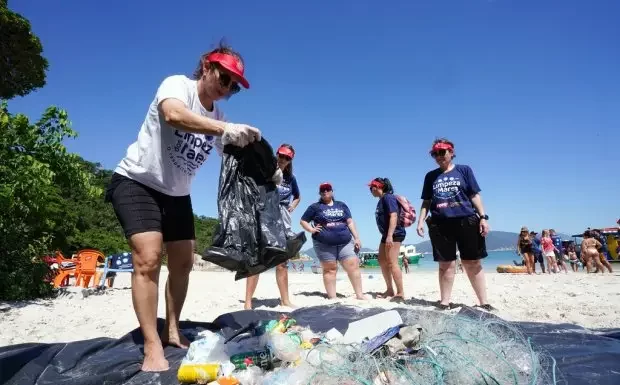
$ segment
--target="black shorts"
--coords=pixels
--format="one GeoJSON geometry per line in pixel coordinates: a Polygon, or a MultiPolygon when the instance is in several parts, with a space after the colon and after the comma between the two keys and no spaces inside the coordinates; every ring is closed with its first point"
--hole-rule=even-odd
{"type": "Polygon", "coordinates": [[[434,261],[439,262],[450,262],[456,260],[456,250],[458,246],[461,260],[479,260],[488,256],[485,239],[480,233],[479,225],[480,221],[478,216],[474,215],[469,217],[459,218],[447,218],[443,219],[430,217],[427,221],[432,248],[434,261]]]}
{"type": "Polygon", "coordinates": [[[134,234],[152,231],[162,232],[164,242],[195,239],[195,233],[193,211],[190,196],[169,196],[115,172],[107,188],[105,200],[112,203],[116,215],[128,240],[134,234]]]}
{"type": "MultiPolygon", "coordinates": [[[[401,243],[404,241],[405,237],[405,236],[392,236],[393,242],[397,242],[401,243]]],[[[384,244],[386,240],[387,236],[385,235],[383,236],[382,237],[380,243],[384,244]]]]}
{"type": "Polygon", "coordinates": [[[537,263],[544,263],[544,259],[542,253],[534,253],[534,262],[537,263]]]}

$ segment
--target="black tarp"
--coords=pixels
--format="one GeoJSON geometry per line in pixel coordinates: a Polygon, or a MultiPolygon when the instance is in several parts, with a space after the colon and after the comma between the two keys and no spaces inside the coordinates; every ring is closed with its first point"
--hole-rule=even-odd
{"type": "MultiPolygon", "coordinates": [[[[102,338],[68,343],[46,344],[24,344],[0,348],[0,384],[15,385],[103,385],[126,384],[179,384],[175,376],[186,351],[177,348],[167,347],[165,352],[171,366],[169,371],[161,373],[144,373],[139,371],[142,355],[142,337],[137,329],[118,339],[102,338]]],[[[612,385],[620,384],[620,329],[593,332],[571,324],[514,323],[531,339],[535,349],[547,352],[556,359],[558,371],[562,373],[563,384],[589,384],[612,385]]],[[[349,323],[384,311],[378,308],[365,310],[339,305],[328,305],[295,310],[290,314],[301,325],[318,332],[325,332],[334,327],[344,334],[349,323]]],[[[241,311],[222,315],[211,323],[181,322],[182,329],[188,331],[198,327],[222,331],[228,336],[238,329],[254,321],[277,319],[280,313],[268,311],[241,311]]],[[[464,308],[458,313],[476,318],[485,314],[471,308],[464,308]]],[[[396,309],[411,315],[412,309],[396,309]]],[[[163,327],[163,320],[158,325],[163,327]]]]}
{"type": "Polygon", "coordinates": [[[284,224],[281,217],[278,191],[276,185],[271,180],[277,168],[277,162],[272,147],[263,137],[260,141],[254,142],[242,148],[231,145],[225,146],[220,174],[218,196],[218,207],[219,223],[213,238],[212,245],[203,252],[203,259],[235,272],[236,280],[260,273],[276,266],[295,256],[306,241],[305,232],[300,232],[294,237],[287,239],[284,224]]]}

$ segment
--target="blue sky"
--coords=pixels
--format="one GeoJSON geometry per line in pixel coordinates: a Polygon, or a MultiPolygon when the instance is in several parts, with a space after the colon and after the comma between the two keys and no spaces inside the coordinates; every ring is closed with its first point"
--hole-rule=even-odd
{"type": "MultiPolygon", "coordinates": [[[[161,3],[134,1],[66,1],[12,0],[8,5],[31,21],[50,63],[46,88],[10,102],[10,109],[36,118],[51,103],[67,109],[79,137],[66,143],[70,150],[113,169],[134,140],[160,81],[170,74],[191,74],[200,56],[223,37],[243,54],[251,88],[220,104],[230,121],[255,125],[275,147],[283,141],[294,144],[297,154],[294,165],[302,193],[302,203],[292,219],[297,223],[304,209],[318,197],[319,182],[332,181],[337,198],[349,204],[366,247],[377,247],[379,238],[374,221],[375,201],[365,183],[375,176],[390,177],[398,193],[406,195],[418,208],[424,174],[436,166],[427,153],[432,140],[443,135],[456,142],[457,162],[470,165],[476,172],[493,230],[517,231],[522,224],[538,230],[549,226],[565,233],[579,232],[587,226],[612,226],[620,215],[618,167],[618,145],[620,137],[620,22],[620,2],[611,0],[587,1],[482,0],[426,1],[352,1],[270,2],[238,1],[233,4],[193,0],[161,3]]],[[[192,188],[193,209],[200,215],[217,216],[216,198],[220,160],[213,156],[200,170],[192,188]]],[[[416,243],[421,240],[411,228],[406,243],[416,243]]]]}

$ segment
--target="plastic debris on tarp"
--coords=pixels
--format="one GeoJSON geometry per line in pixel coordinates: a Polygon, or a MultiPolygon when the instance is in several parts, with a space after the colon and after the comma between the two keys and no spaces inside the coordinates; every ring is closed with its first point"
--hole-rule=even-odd
{"type": "Polygon", "coordinates": [[[207,261],[236,272],[236,280],[260,273],[287,261],[298,253],[306,240],[305,232],[300,232],[293,237],[287,238],[284,222],[281,217],[277,187],[271,179],[277,168],[277,160],[269,143],[263,137],[261,141],[252,143],[242,148],[230,145],[224,147],[219,183],[218,198],[218,206],[219,224],[214,235],[212,245],[203,252],[202,258],[207,261]]]}
{"type": "MultiPolygon", "coordinates": [[[[303,341],[310,341],[314,348],[301,350],[301,361],[287,363],[273,359],[274,369],[264,370],[249,360],[245,362],[245,369],[236,369],[228,380],[250,385],[269,384],[358,384],[363,383],[380,384],[387,378],[394,384],[425,383],[419,380],[409,381],[400,377],[399,368],[415,365],[432,374],[436,364],[441,364],[444,357],[450,357],[450,348],[462,349],[453,343],[471,345],[471,352],[462,357],[474,362],[481,351],[500,364],[499,357],[506,358],[518,378],[538,370],[527,365],[531,362],[541,362],[544,379],[529,377],[529,384],[562,383],[610,385],[620,383],[620,374],[617,368],[620,361],[620,333],[618,329],[592,332],[575,325],[509,322],[475,309],[465,307],[455,316],[428,310],[397,309],[405,324],[396,337],[407,349],[396,354],[378,348],[371,356],[354,344],[329,343],[323,338],[329,330],[342,336],[352,322],[385,312],[380,308],[364,309],[340,305],[327,305],[299,309],[287,314],[288,318],[296,321],[289,329],[300,335],[303,341]],[[486,345],[503,348],[498,356],[486,349],[484,344],[469,343],[462,338],[468,336],[480,339],[488,334],[475,334],[480,324],[500,337],[516,327],[531,344],[535,354],[533,359],[528,350],[511,348],[516,346],[510,339],[497,339],[486,345]],[[364,376],[379,373],[372,381],[340,380],[338,372],[346,372],[355,369],[364,376]],[[553,356],[556,361],[540,361],[543,355],[553,356]],[[370,356],[377,360],[366,360],[370,356]],[[552,373],[558,374],[554,380],[552,373]]],[[[181,363],[190,351],[172,347],[165,347],[165,354],[170,364],[170,370],[159,373],[141,372],[143,341],[141,333],[137,329],[118,339],[102,338],[67,343],[45,344],[34,343],[0,347],[0,383],[11,385],[44,385],[61,384],[68,385],[123,384],[178,384],[178,371],[181,363]]],[[[238,335],[225,345],[232,343],[240,349],[245,340],[265,338],[259,330],[267,331],[265,325],[281,325],[280,312],[253,310],[223,314],[211,323],[180,322],[182,332],[194,342],[204,330],[219,333],[225,341],[253,322],[258,332],[238,335]]],[[[462,370],[467,379],[461,383],[475,383],[472,370],[462,370]]],[[[444,373],[445,384],[455,383],[444,373]]],[[[513,379],[499,383],[515,383],[512,373],[507,373],[513,379]]],[[[158,325],[160,332],[163,327],[163,320],[159,319],[158,325]]]]}

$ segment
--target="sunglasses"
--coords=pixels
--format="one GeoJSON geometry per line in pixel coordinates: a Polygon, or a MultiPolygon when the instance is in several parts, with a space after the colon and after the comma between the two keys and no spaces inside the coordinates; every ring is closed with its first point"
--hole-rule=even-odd
{"type": "Polygon", "coordinates": [[[284,159],[285,160],[290,161],[293,159],[289,156],[287,156],[282,154],[278,154],[278,158],[284,159]]]}
{"type": "Polygon", "coordinates": [[[321,194],[326,192],[330,192],[333,190],[331,189],[320,189],[319,191],[321,194]]]}
{"type": "Polygon", "coordinates": [[[448,150],[442,149],[440,150],[432,151],[431,154],[432,157],[442,156],[442,157],[446,155],[448,150]]]}
{"type": "Polygon", "coordinates": [[[232,80],[232,78],[229,74],[224,71],[220,69],[218,69],[220,86],[223,88],[228,88],[230,94],[234,94],[239,92],[240,91],[240,87],[238,83],[232,80]]]}

